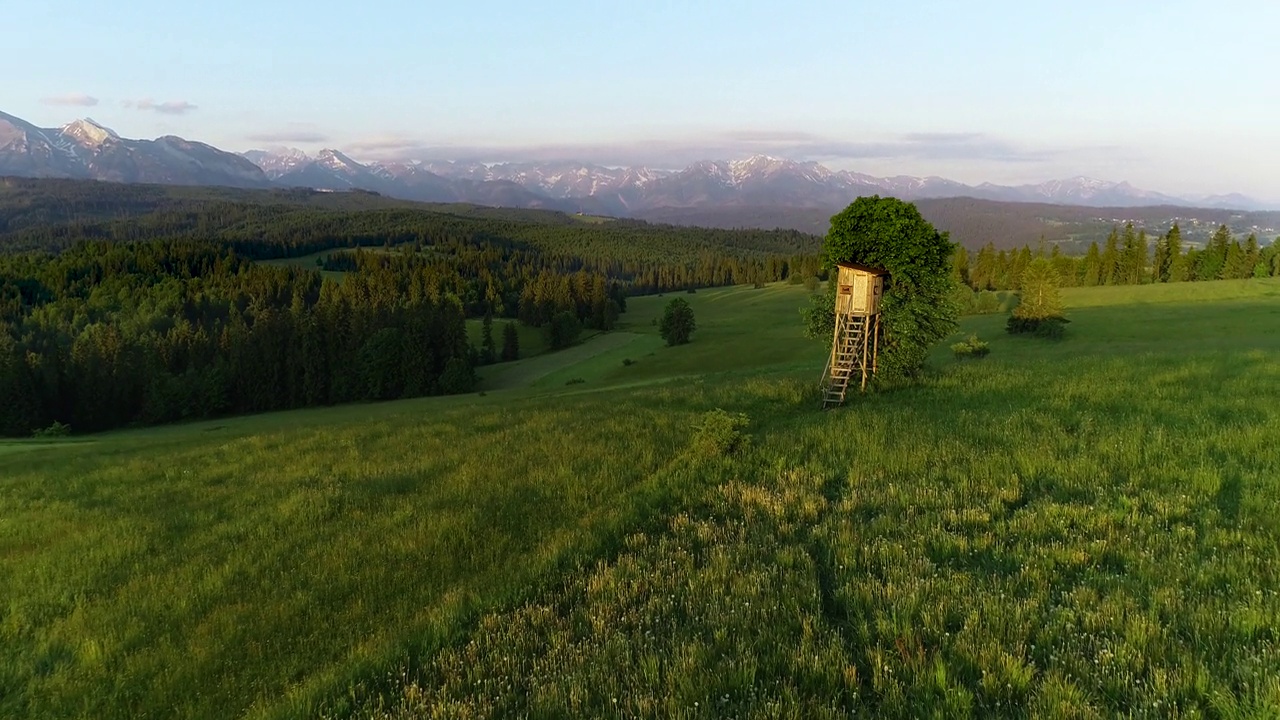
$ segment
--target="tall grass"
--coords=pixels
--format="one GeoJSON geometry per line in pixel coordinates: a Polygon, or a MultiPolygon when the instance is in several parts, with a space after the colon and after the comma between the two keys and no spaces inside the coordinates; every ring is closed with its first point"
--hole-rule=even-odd
{"type": "Polygon", "coordinates": [[[1012,338],[998,340],[991,364],[954,365],[913,388],[865,399],[837,413],[817,414],[803,382],[766,379],[722,391],[724,407],[753,408],[757,438],[748,456],[721,466],[722,480],[660,533],[635,533],[619,557],[531,602],[486,617],[467,641],[397,675],[401,691],[364,701],[359,717],[655,716],[692,717],[1268,717],[1280,715],[1280,573],[1271,561],[1280,551],[1280,407],[1263,400],[1280,387],[1279,318],[1264,306],[1246,302],[1187,310],[1217,316],[1216,327],[1188,345],[1176,322],[1155,329],[1141,308],[1115,309],[1106,329],[1074,328],[1083,350],[1117,333],[1134,337],[1105,355],[1012,338]],[[747,399],[765,387],[780,399],[765,412],[747,399]]]}
{"type": "Polygon", "coordinates": [[[1280,407],[1269,400],[1280,383],[1280,316],[1261,283],[1217,301],[1105,305],[1074,297],[1067,340],[1054,344],[1003,335],[999,318],[967,318],[960,331],[990,337],[992,353],[983,363],[956,364],[941,348],[931,374],[915,387],[856,399],[840,411],[818,413],[815,387],[822,349],[799,340],[800,291],[777,287],[691,294],[700,329],[689,346],[638,353],[655,334],[643,318],[661,299],[633,300],[626,330],[638,338],[562,370],[586,381],[567,389],[551,375],[528,390],[288,413],[101,436],[90,442],[0,445],[0,717],[498,717],[511,716],[1260,717],[1280,713],[1280,573],[1271,561],[1280,552],[1280,407]],[[714,408],[749,417],[750,442],[707,445],[694,436],[714,408]]]}

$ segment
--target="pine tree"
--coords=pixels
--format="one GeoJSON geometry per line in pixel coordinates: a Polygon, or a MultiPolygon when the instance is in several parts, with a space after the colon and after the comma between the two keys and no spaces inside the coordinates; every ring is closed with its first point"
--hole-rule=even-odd
{"type": "Polygon", "coordinates": [[[480,364],[485,365],[492,364],[495,360],[495,348],[492,327],[492,314],[486,313],[483,319],[482,325],[481,346],[479,356],[480,364]]]}
{"type": "Polygon", "coordinates": [[[1103,283],[1103,268],[1098,245],[1096,241],[1091,243],[1083,261],[1081,284],[1087,287],[1097,286],[1103,283]]]}
{"type": "Polygon", "coordinates": [[[1259,274],[1260,256],[1260,249],[1256,234],[1251,233],[1246,240],[1245,253],[1246,277],[1263,276],[1259,274]]]}
{"type": "Polygon", "coordinates": [[[1120,276],[1121,260],[1119,248],[1119,238],[1117,229],[1113,227],[1101,257],[1100,278],[1100,284],[1107,285],[1114,285],[1118,283],[1120,276]]]}
{"type": "Polygon", "coordinates": [[[1013,289],[1020,289],[1021,285],[1022,274],[1033,258],[1033,254],[1028,246],[1024,246],[1020,251],[1013,255],[1010,262],[1010,284],[1013,289]]]}
{"type": "Polygon", "coordinates": [[[1147,254],[1145,230],[1135,234],[1133,223],[1126,223],[1123,234],[1123,248],[1121,252],[1115,284],[1135,285],[1140,284],[1146,268],[1147,254]]]}
{"type": "Polygon", "coordinates": [[[1248,256],[1237,240],[1232,240],[1228,247],[1220,277],[1224,279],[1243,279],[1252,276],[1252,265],[1248,263],[1248,256]]]}
{"type": "Polygon", "coordinates": [[[1226,260],[1231,242],[1231,234],[1226,225],[1221,225],[1215,232],[1206,248],[1199,254],[1195,271],[1195,280],[1223,279],[1226,268],[1226,260]]]}
{"type": "Polygon", "coordinates": [[[1012,313],[1015,318],[1026,320],[1040,320],[1062,317],[1062,304],[1059,288],[1059,278],[1051,263],[1046,258],[1036,258],[1028,266],[1024,272],[1019,304],[1012,313]]]}
{"type": "Polygon", "coordinates": [[[1164,238],[1160,238],[1156,243],[1153,256],[1150,278],[1153,283],[1168,282],[1169,265],[1168,248],[1164,238]]]}
{"type": "Polygon", "coordinates": [[[1176,221],[1165,236],[1167,270],[1165,282],[1182,282],[1188,280],[1188,265],[1186,257],[1182,253],[1180,229],[1176,221]]]}
{"type": "Polygon", "coordinates": [[[979,250],[976,262],[971,271],[971,285],[976,290],[993,290],[996,277],[996,251],[993,243],[989,242],[979,250]]]}
{"type": "Polygon", "coordinates": [[[1138,231],[1137,245],[1131,260],[1130,278],[1133,284],[1142,284],[1147,273],[1149,242],[1144,228],[1138,231]]]}
{"type": "Polygon", "coordinates": [[[520,354],[519,341],[519,335],[515,323],[509,322],[504,325],[503,334],[503,343],[501,353],[501,360],[505,362],[519,359],[520,354]]]}
{"type": "Polygon", "coordinates": [[[970,282],[969,255],[967,249],[962,245],[957,245],[952,258],[953,264],[953,278],[959,283],[968,285],[970,282]]]}

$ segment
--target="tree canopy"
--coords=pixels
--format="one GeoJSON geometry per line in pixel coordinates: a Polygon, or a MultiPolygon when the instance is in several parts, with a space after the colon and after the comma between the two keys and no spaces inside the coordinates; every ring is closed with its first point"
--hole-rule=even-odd
{"type": "Polygon", "coordinates": [[[878,377],[889,381],[915,375],[923,365],[930,347],[950,334],[956,326],[958,310],[952,297],[953,281],[952,254],[956,245],[921,216],[915,205],[897,199],[874,196],[859,198],[833,218],[823,246],[824,263],[829,269],[842,261],[885,269],[889,274],[881,304],[883,340],[880,348],[878,377]]]}
{"type": "Polygon", "coordinates": [[[659,324],[660,335],[666,342],[668,346],[673,346],[688,343],[692,333],[696,328],[693,310],[684,299],[677,298],[670,301],[666,306],[659,324]]]}

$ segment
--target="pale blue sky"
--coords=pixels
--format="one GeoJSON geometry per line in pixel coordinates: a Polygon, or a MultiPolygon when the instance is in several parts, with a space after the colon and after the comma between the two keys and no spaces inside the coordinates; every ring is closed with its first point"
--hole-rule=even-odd
{"type": "Polygon", "coordinates": [[[968,182],[1027,182],[1084,174],[1174,193],[1242,192],[1280,203],[1280,3],[1275,0],[1159,0],[818,2],[582,1],[344,2],[281,0],[131,0],[120,2],[7,2],[0,14],[0,40],[10,60],[0,92],[0,109],[48,127],[87,115],[131,137],[173,133],[236,150],[284,144],[312,150],[328,146],[349,149],[358,159],[385,156],[572,157],[588,161],[674,166],[697,158],[743,156],[759,151],[877,174],[937,174],[968,182]]]}

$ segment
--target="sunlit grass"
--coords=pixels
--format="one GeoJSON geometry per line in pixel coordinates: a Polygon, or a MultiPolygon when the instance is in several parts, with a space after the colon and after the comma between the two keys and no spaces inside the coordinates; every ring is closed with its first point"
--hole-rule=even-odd
{"type": "Polygon", "coordinates": [[[0,717],[305,717],[320,713],[374,717],[634,716],[903,717],[1264,717],[1280,713],[1280,569],[1280,404],[1280,313],[1269,283],[1244,283],[1189,301],[1105,303],[1112,288],[1070,291],[1068,338],[1056,343],[1006,336],[999,317],[968,318],[960,331],[990,340],[993,353],[981,362],[955,363],[943,347],[917,387],[857,398],[837,412],[816,410],[822,347],[800,338],[798,287],[738,288],[687,295],[700,327],[687,347],[665,348],[649,322],[673,296],[633,299],[617,334],[625,342],[538,370],[530,385],[465,396],[311,410],[109,434],[82,442],[0,444],[0,717]],[[705,412],[718,407],[751,417],[751,442],[738,454],[714,458],[691,450],[690,434],[705,412]]]}

